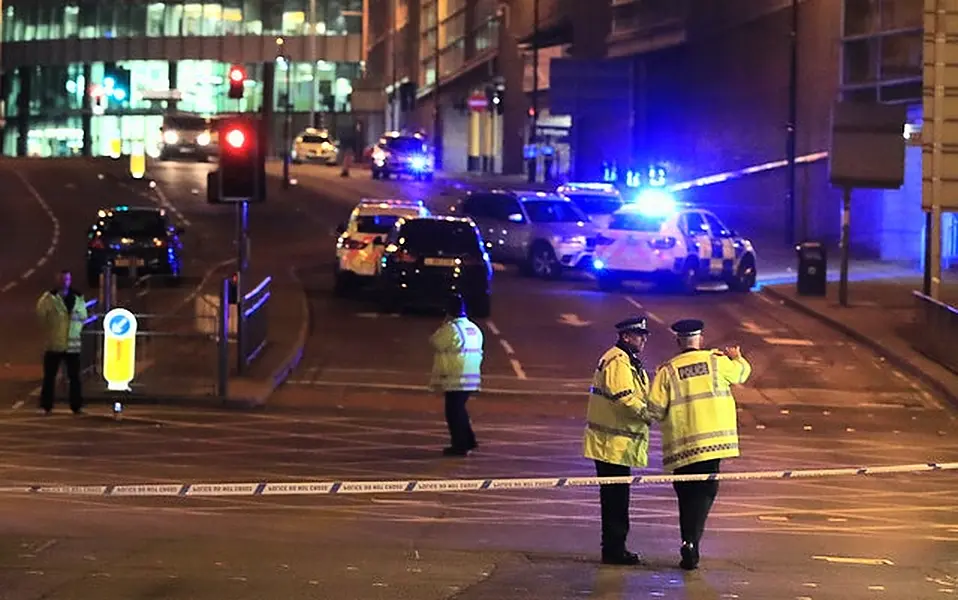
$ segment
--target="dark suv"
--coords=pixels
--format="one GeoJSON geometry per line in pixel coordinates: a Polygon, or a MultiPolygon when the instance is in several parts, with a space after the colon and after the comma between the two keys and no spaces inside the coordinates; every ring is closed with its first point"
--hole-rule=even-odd
{"type": "Polygon", "coordinates": [[[180,238],[184,229],[174,226],[162,208],[119,206],[98,211],[97,220],[88,230],[86,265],[88,284],[95,288],[99,283],[99,275],[107,264],[111,265],[114,273],[121,276],[135,271],[138,275],[159,275],[168,277],[170,283],[177,284],[182,276],[182,245],[180,238]]]}
{"type": "Polygon", "coordinates": [[[445,307],[450,294],[458,293],[464,298],[470,317],[487,318],[491,312],[491,282],[493,270],[479,231],[471,219],[456,217],[421,217],[400,219],[384,240],[377,238],[376,245],[385,245],[378,282],[380,304],[384,312],[393,312],[411,305],[433,308],[445,307]]]}

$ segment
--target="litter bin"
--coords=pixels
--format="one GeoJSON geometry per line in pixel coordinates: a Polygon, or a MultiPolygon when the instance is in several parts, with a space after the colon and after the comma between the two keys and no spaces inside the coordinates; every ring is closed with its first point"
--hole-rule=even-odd
{"type": "Polygon", "coordinates": [[[798,261],[797,294],[804,296],[825,296],[827,287],[827,261],[826,250],[823,244],[818,242],[804,242],[796,246],[798,261]]]}

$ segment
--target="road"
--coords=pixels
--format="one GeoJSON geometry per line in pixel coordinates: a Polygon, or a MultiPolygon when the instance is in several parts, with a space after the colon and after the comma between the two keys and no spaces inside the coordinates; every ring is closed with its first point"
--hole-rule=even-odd
{"type": "MultiPolygon", "coordinates": [[[[487,392],[471,402],[482,451],[462,461],[438,457],[446,441],[439,399],[422,390],[431,360],[426,341],[439,322],[438,315],[379,316],[368,299],[345,301],[330,297],[333,231],[361,195],[412,196],[445,203],[449,189],[422,183],[343,181],[330,171],[295,169],[300,186],[253,214],[254,262],[295,265],[309,287],[312,332],[302,365],[263,413],[132,406],[122,422],[99,416],[42,418],[21,410],[0,414],[2,484],[49,482],[84,484],[366,480],[588,475],[590,465],[580,458],[584,389],[598,355],[613,341],[613,322],[643,309],[654,321],[647,362],[655,366],[675,349],[666,325],[679,317],[702,317],[710,344],[740,343],[755,367],[751,384],[737,390],[744,457],[726,464],[727,471],[774,470],[958,460],[955,416],[924,389],[841,336],[758,295],[704,293],[691,297],[661,294],[640,287],[606,294],[582,276],[555,282],[530,281],[507,269],[495,276],[493,317],[485,322],[487,392]]],[[[928,474],[724,483],[704,543],[703,569],[688,575],[677,570],[677,515],[669,487],[640,487],[633,494],[631,545],[649,558],[650,566],[633,570],[598,566],[597,493],[592,489],[355,495],[167,498],[2,497],[0,598],[188,597],[193,598],[487,598],[558,599],[573,598],[792,599],[939,598],[958,592],[954,472],[928,474]]],[[[225,240],[229,215],[194,195],[208,166],[168,164],[153,168],[162,196],[193,223],[218,223],[225,240]]],[[[650,473],[661,465],[658,436],[654,433],[650,473]]]]}

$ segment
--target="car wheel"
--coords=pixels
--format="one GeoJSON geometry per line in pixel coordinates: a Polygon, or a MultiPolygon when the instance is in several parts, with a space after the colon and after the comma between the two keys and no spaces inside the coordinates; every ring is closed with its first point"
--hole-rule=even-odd
{"type": "Polygon", "coordinates": [[[750,257],[746,257],[740,263],[735,276],[728,282],[729,290],[741,293],[747,293],[756,285],[757,279],[757,272],[754,259],[750,257]]]}
{"type": "Polygon", "coordinates": [[[678,275],[678,285],[681,291],[688,293],[696,293],[699,281],[698,268],[698,263],[693,259],[688,259],[685,264],[682,271],[678,275]]]}
{"type": "Polygon", "coordinates": [[[479,319],[488,319],[491,315],[491,298],[489,294],[485,294],[474,299],[467,305],[469,316],[479,319]]]}
{"type": "Polygon", "coordinates": [[[543,279],[557,279],[561,274],[561,267],[551,246],[543,242],[540,242],[534,245],[530,253],[528,270],[531,275],[543,279]]]}

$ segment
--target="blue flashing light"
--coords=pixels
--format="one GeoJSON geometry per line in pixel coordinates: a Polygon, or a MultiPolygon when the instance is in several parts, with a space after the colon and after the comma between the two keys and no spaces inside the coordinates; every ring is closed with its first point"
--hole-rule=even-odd
{"type": "Polygon", "coordinates": [[[428,161],[426,157],[422,156],[416,156],[410,159],[410,164],[411,168],[417,171],[422,171],[428,169],[428,161]]]}
{"type": "Polygon", "coordinates": [[[675,197],[666,190],[659,188],[647,188],[637,194],[634,204],[636,210],[640,213],[646,216],[667,216],[676,212],[677,208],[675,197]]]}
{"type": "Polygon", "coordinates": [[[118,101],[122,102],[126,97],[126,93],[123,89],[119,88],[115,88],[112,92],[112,96],[118,101]]]}
{"type": "Polygon", "coordinates": [[[103,86],[108,90],[112,90],[116,84],[116,80],[112,77],[106,77],[103,81],[103,86]]]}
{"type": "Polygon", "coordinates": [[[594,259],[592,265],[595,270],[602,270],[605,268],[605,264],[602,260],[598,259],[594,259]]]}

